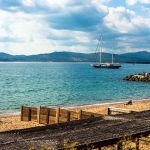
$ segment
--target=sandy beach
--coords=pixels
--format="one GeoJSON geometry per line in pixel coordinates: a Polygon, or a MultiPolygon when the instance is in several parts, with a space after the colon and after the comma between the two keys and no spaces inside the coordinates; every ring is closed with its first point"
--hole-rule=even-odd
{"type": "MultiPolygon", "coordinates": [[[[69,107],[66,109],[70,109],[76,111],[77,111],[81,109],[85,111],[92,112],[100,114],[107,115],[108,107],[123,108],[134,111],[139,111],[150,110],[150,99],[146,100],[141,100],[133,101],[133,104],[131,105],[126,105],[126,102],[107,103],[101,104],[85,105],[83,106],[69,107]]],[[[20,115],[1,115],[0,118],[0,132],[5,131],[17,129],[30,128],[30,127],[43,126],[42,124],[38,124],[38,123],[31,121],[33,122],[28,122],[20,121],[20,115]]]]}

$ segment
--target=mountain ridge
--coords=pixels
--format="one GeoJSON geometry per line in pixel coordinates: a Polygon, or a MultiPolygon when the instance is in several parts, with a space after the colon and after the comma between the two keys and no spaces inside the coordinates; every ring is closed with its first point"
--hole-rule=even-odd
{"type": "MultiPolygon", "coordinates": [[[[43,62],[50,62],[48,61],[57,62],[94,62],[99,59],[97,58],[99,57],[98,54],[94,53],[81,53],[73,52],[62,51],[58,52],[55,52],[42,54],[32,55],[13,55],[2,52],[0,52],[0,62],[29,62],[33,61],[34,62],[38,61],[43,62]]],[[[138,51],[140,52],[135,52],[120,54],[114,54],[114,60],[115,62],[124,63],[150,63],[150,52],[146,51],[138,51]]],[[[102,53],[102,62],[111,62],[111,58],[112,54],[110,53],[102,53]]]]}

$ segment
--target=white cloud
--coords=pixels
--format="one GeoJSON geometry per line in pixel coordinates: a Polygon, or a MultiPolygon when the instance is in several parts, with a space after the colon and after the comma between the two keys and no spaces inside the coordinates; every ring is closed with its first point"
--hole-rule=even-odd
{"type": "Polygon", "coordinates": [[[0,43],[0,48],[6,51],[4,51],[4,52],[12,54],[27,54],[25,55],[37,54],[48,53],[56,51],[71,51],[75,52],[73,51],[80,52],[86,52],[90,49],[89,48],[88,46],[76,45],[70,45],[69,47],[65,45],[64,44],[62,41],[57,41],[49,40],[43,39],[45,40],[30,42],[18,43],[8,42],[10,43],[5,42],[7,43],[0,43]]]}
{"type": "Polygon", "coordinates": [[[0,10],[0,32],[2,32],[5,34],[0,34],[1,39],[2,38],[5,37],[9,37],[13,38],[13,37],[21,41],[30,41],[31,39],[33,40],[35,39],[46,38],[47,34],[47,31],[44,29],[47,28],[47,24],[43,21],[41,16],[39,15],[34,15],[26,14],[22,12],[17,12],[12,14],[12,13],[0,10]]]}
{"type": "Polygon", "coordinates": [[[139,1],[137,0],[126,0],[126,3],[129,5],[134,5],[139,1]]]}
{"type": "Polygon", "coordinates": [[[145,16],[150,16],[150,8],[149,7],[141,6],[141,11],[144,12],[142,13],[147,15],[145,16]]]}
{"type": "Polygon", "coordinates": [[[37,5],[42,6],[51,7],[58,6],[63,7],[71,1],[69,0],[22,0],[22,3],[26,6],[33,6],[37,5]]]}
{"type": "Polygon", "coordinates": [[[31,0],[22,0],[22,4],[29,7],[35,6],[35,3],[31,0]]]}
{"type": "Polygon", "coordinates": [[[140,30],[143,30],[143,27],[149,29],[150,29],[150,18],[146,18],[139,16],[137,16],[135,12],[130,10],[123,7],[119,7],[115,8],[109,8],[109,14],[105,17],[104,21],[107,27],[117,32],[124,33],[133,33],[140,32],[140,30]]]}
{"type": "Polygon", "coordinates": [[[113,0],[91,0],[93,4],[94,3],[99,4],[100,4],[108,3],[113,0]]]}
{"type": "Polygon", "coordinates": [[[136,3],[149,4],[150,4],[150,0],[126,0],[126,3],[129,5],[135,5],[136,3]]]}
{"type": "MultiPolygon", "coordinates": [[[[96,44],[96,37],[99,31],[103,32],[108,44],[104,44],[104,50],[110,51],[110,47],[106,46],[113,43],[113,38],[119,37],[117,42],[122,44],[115,45],[124,50],[128,50],[129,48],[136,49],[135,43],[137,42],[137,35],[141,36],[146,33],[150,33],[150,18],[143,16],[138,16],[137,13],[124,7],[118,7],[114,8],[107,5],[111,0],[46,0],[20,0],[19,4],[10,5],[10,2],[8,5],[4,5],[4,8],[0,8],[0,50],[8,53],[17,54],[29,54],[48,53],[54,51],[72,51],[85,52],[94,51],[96,44]],[[127,35],[130,34],[135,35],[131,38],[135,39],[132,43],[126,43],[130,37],[127,35]],[[122,40],[125,36],[127,40],[122,40]]],[[[148,0],[143,1],[137,0],[126,1],[131,5],[142,2],[143,3],[148,3],[148,0]]],[[[142,46],[148,47],[146,44],[142,46]]],[[[145,38],[141,38],[141,41],[145,38]]],[[[119,48],[118,51],[122,51],[119,48]]],[[[148,40],[150,37],[146,39],[148,40]]],[[[143,47],[139,47],[139,49],[143,47]]]]}
{"type": "Polygon", "coordinates": [[[134,27],[131,20],[132,20],[135,15],[135,13],[133,11],[126,9],[123,7],[119,7],[115,8],[109,8],[109,13],[104,19],[104,21],[107,27],[118,32],[123,33],[128,33],[126,32],[130,31],[134,29],[134,27]]]}
{"type": "Polygon", "coordinates": [[[13,40],[3,42],[5,41],[0,42],[0,50],[3,50],[8,53],[15,54],[35,54],[49,52],[60,50],[80,51],[86,50],[89,48],[85,46],[82,46],[82,44],[87,43],[91,42],[90,41],[89,33],[84,32],[80,31],[58,30],[51,28],[47,22],[45,21],[41,15],[27,14],[28,13],[19,12],[13,13],[1,10],[0,11],[0,40],[3,39],[15,39],[13,40]],[[71,45],[67,46],[68,43],[77,43],[73,45],[71,45]]]}
{"type": "Polygon", "coordinates": [[[42,43],[43,42],[47,41],[47,38],[49,34],[47,31],[48,31],[48,26],[46,22],[44,22],[44,21],[40,15],[36,15],[26,14],[22,12],[17,12],[12,14],[11,12],[4,11],[0,10],[0,39],[6,39],[11,38],[9,39],[13,39],[16,41],[10,41],[0,42],[0,49],[8,51],[11,53],[13,50],[13,53],[29,53],[27,54],[32,53],[34,52],[32,51],[42,48],[41,46],[46,49],[42,43]],[[40,44],[40,45],[38,44],[39,42],[40,44]],[[34,48],[37,47],[36,49],[34,48]]]}

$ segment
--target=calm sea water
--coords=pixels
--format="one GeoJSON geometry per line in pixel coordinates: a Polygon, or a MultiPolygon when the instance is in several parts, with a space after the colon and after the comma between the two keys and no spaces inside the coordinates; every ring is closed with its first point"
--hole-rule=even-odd
{"type": "Polygon", "coordinates": [[[150,98],[150,84],[148,83],[123,81],[122,78],[129,74],[137,73],[142,72],[150,72],[150,65],[140,64],[132,65],[134,64],[124,64],[122,68],[117,70],[101,69],[95,69],[91,67],[89,63],[0,63],[0,113],[5,112],[14,111],[19,109],[21,105],[37,106],[41,105],[45,106],[49,106],[53,105],[58,106],[65,106],[87,104],[99,103],[106,102],[121,101],[139,99],[143,99],[150,98]]]}

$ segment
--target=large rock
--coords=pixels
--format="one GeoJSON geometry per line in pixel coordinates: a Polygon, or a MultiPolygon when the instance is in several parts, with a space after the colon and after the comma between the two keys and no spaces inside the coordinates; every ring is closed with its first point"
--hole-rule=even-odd
{"type": "Polygon", "coordinates": [[[150,82],[150,73],[138,73],[140,74],[129,75],[124,78],[123,79],[123,80],[132,81],[139,81],[146,82],[150,82]]]}

